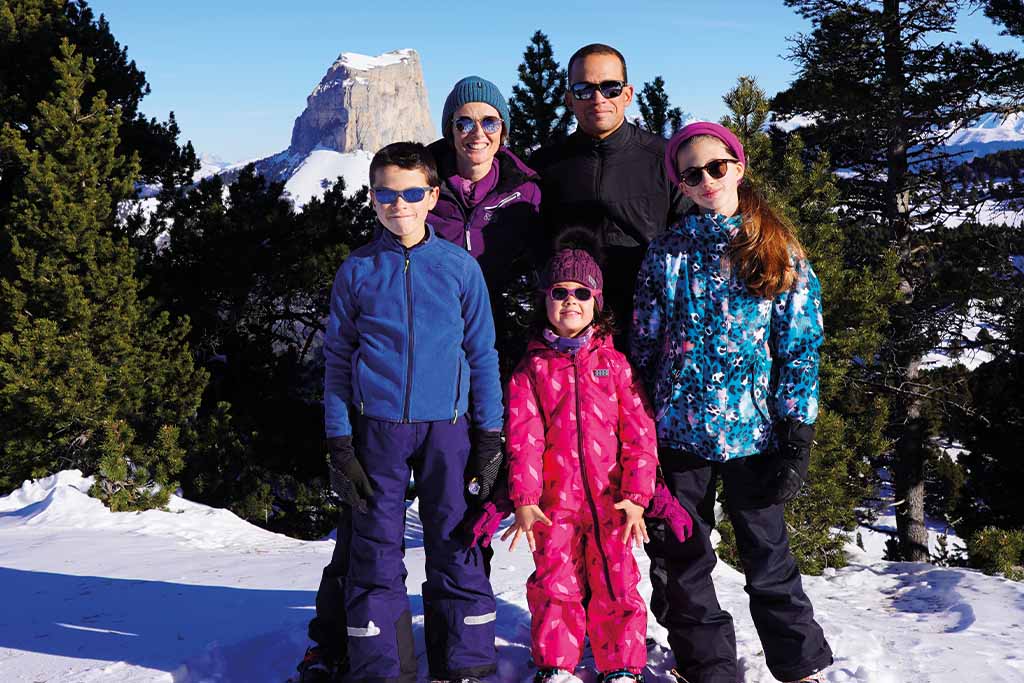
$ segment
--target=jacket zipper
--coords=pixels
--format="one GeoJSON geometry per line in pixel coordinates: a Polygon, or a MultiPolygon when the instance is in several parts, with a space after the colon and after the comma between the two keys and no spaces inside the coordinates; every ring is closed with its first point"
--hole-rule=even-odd
{"type": "Polygon", "coordinates": [[[458,415],[458,406],[460,397],[461,387],[462,364],[458,354],[456,354],[458,367],[456,376],[455,399],[453,409],[453,415],[452,424],[456,423],[458,415]]]}
{"type": "Polygon", "coordinates": [[[406,288],[408,323],[408,334],[406,391],[404,401],[403,422],[409,422],[409,411],[413,373],[413,361],[414,333],[412,303],[412,298],[411,275],[410,271],[411,255],[410,251],[406,248],[404,271],[406,288]]]}
{"type": "Polygon", "coordinates": [[[574,354],[572,360],[575,379],[575,397],[579,459],[584,489],[591,512],[594,526],[594,531],[602,561],[606,581],[610,596],[615,601],[616,595],[611,582],[607,559],[602,549],[601,531],[595,503],[591,493],[585,464],[582,414],[580,390],[580,380],[578,364],[578,354],[574,354]]]}
{"type": "Polygon", "coordinates": [[[483,207],[485,210],[492,211],[500,208],[509,203],[522,196],[521,192],[518,191],[500,200],[496,205],[483,207]]]}

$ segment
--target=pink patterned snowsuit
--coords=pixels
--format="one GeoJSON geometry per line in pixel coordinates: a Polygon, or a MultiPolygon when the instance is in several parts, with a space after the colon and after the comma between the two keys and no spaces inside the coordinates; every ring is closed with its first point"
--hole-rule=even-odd
{"type": "Polygon", "coordinates": [[[584,637],[588,633],[598,669],[603,672],[626,669],[639,673],[647,663],[646,640],[647,609],[637,587],[641,575],[629,546],[622,542],[626,515],[612,506],[625,498],[646,508],[654,491],[657,466],[655,423],[626,357],[614,349],[610,337],[594,337],[574,355],[558,352],[540,340],[534,340],[510,380],[508,438],[511,498],[516,507],[538,503],[554,525],[534,524],[537,550],[534,554],[536,569],[527,582],[527,597],[532,616],[532,656],[538,667],[573,670],[581,659],[584,637]],[[590,599],[585,613],[582,600],[589,589],[590,599]]]}

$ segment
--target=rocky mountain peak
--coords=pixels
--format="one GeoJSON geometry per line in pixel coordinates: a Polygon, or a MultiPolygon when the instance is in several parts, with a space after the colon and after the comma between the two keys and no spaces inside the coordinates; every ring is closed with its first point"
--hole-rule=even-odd
{"type": "Polygon", "coordinates": [[[345,51],[338,57],[308,97],[305,110],[295,121],[288,153],[292,155],[305,155],[319,147],[343,153],[362,150],[373,153],[385,145],[400,140],[412,140],[426,143],[437,137],[433,129],[419,55],[413,49],[400,49],[373,57],[345,51]]]}

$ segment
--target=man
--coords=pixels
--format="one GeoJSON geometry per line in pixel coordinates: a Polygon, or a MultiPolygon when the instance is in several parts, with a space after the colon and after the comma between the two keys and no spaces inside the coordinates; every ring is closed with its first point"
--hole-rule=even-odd
{"type": "Polygon", "coordinates": [[[604,273],[609,286],[605,298],[623,331],[628,330],[631,318],[635,278],[649,242],[682,214],[688,203],[668,178],[664,166],[665,139],[641,129],[625,120],[625,113],[633,98],[634,90],[628,83],[626,63],[621,53],[611,46],[595,43],[580,48],[569,60],[566,106],[572,110],[578,123],[577,130],[564,141],[538,150],[528,164],[541,174],[542,212],[550,236],[567,224],[591,227],[605,250],[604,273]]]}

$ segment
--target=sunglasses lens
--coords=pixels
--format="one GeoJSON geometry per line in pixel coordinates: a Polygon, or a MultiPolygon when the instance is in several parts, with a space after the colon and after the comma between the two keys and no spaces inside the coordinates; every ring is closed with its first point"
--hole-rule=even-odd
{"type": "Polygon", "coordinates": [[[569,294],[569,290],[564,287],[555,287],[550,290],[550,296],[553,300],[558,301],[562,301],[568,298],[569,294]]]}
{"type": "Polygon", "coordinates": [[[620,96],[625,85],[619,81],[605,81],[600,84],[600,90],[603,96],[608,99],[612,99],[620,96]]]}
{"type": "Polygon", "coordinates": [[[591,290],[584,288],[576,288],[573,293],[574,297],[579,301],[583,302],[589,300],[591,297],[591,290]]]}
{"type": "Polygon", "coordinates": [[[397,200],[398,192],[385,188],[375,188],[373,191],[375,197],[380,204],[389,204],[393,203],[397,200]]]}
{"type": "Polygon", "coordinates": [[[571,90],[575,99],[580,100],[590,100],[597,88],[594,84],[582,82],[571,85],[571,90]]]}
{"type": "Polygon", "coordinates": [[[681,177],[682,181],[688,186],[695,187],[701,183],[703,179],[703,168],[690,168],[683,173],[681,177]]]}
{"type": "Polygon", "coordinates": [[[422,201],[426,193],[426,189],[421,187],[417,187],[415,188],[410,188],[405,190],[400,193],[402,197],[406,202],[415,203],[422,201]]]}
{"type": "Polygon", "coordinates": [[[454,127],[462,134],[467,134],[471,132],[475,129],[476,124],[474,120],[468,117],[459,117],[454,122],[454,127]]]}
{"type": "Polygon", "coordinates": [[[720,179],[728,172],[728,161],[724,160],[717,160],[706,165],[705,168],[710,176],[714,179],[720,179]]]}
{"type": "Polygon", "coordinates": [[[481,121],[481,125],[485,133],[490,134],[494,134],[500,131],[502,126],[502,120],[497,117],[486,117],[481,121]]]}

